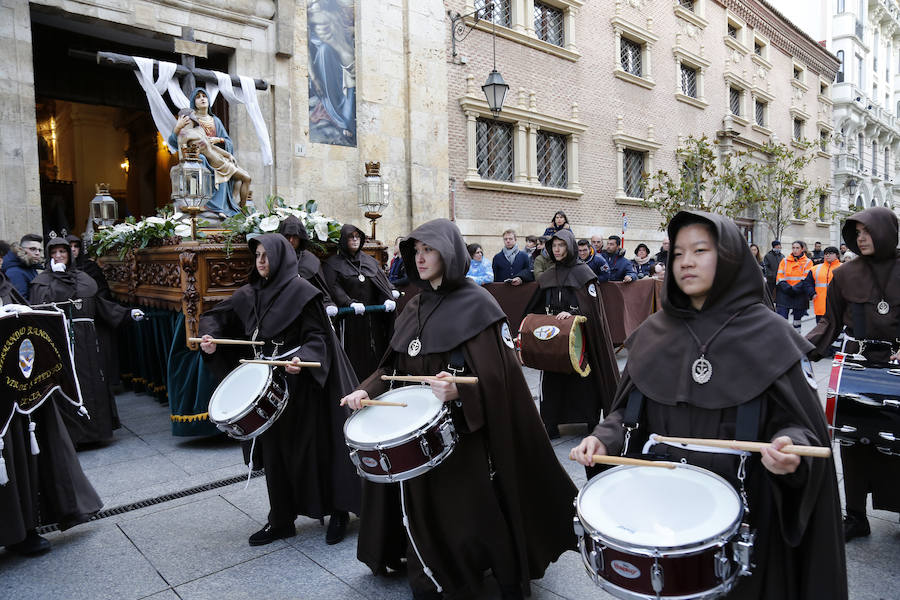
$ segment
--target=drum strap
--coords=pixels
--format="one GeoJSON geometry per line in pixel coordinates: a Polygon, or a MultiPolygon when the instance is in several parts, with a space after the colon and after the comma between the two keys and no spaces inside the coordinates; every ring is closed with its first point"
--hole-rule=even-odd
{"type": "Polygon", "coordinates": [[[865,310],[865,305],[861,303],[850,303],[851,310],[852,324],[853,333],[852,334],[855,339],[865,339],[867,332],[865,310]]]}
{"type": "Polygon", "coordinates": [[[625,440],[622,452],[623,457],[628,454],[629,446],[632,432],[639,428],[639,423],[641,415],[643,411],[645,396],[637,387],[633,387],[629,393],[623,417],[623,425],[625,429],[625,440]]]}
{"type": "Polygon", "coordinates": [[[757,397],[749,402],[744,403],[738,406],[737,410],[735,430],[735,439],[743,441],[755,441],[757,440],[761,407],[761,398],[757,397]]]}
{"type": "Polygon", "coordinates": [[[465,357],[461,345],[455,348],[451,351],[448,363],[447,368],[454,376],[466,370],[465,357]]]}

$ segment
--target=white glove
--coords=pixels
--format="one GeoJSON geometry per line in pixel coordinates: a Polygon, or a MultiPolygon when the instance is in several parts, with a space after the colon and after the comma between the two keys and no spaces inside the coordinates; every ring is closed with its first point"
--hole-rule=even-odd
{"type": "Polygon", "coordinates": [[[385,311],[387,312],[391,312],[395,310],[396,308],[396,302],[392,300],[386,300],[384,303],[385,311]]]}
{"type": "Polygon", "coordinates": [[[328,317],[334,317],[338,314],[338,309],[335,305],[331,304],[330,304],[325,306],[326,313],[328,317]]]}
{"type": "Polygon", "coordinates": [[[51,268],[53,272],[65,272],[67,267],[65,263],[59,263],[55,261],[51,263],[51,268]]]}
{"type": "Polygon", "coordinates": [[[143,311],[139,309],[132,309],[131,312],[131,318],[135,321],[141,321],[144,317],[145,316],[143,311]]]}
{"type": "Polygon", "coordinates": [[[398,299],[400,297],[400,293],[399,290],[395,290],[397,289],[393,290],[392,291],[392,296],[394,300],[398,299]]]}
{"type": "Polygon", "coordinates": [[[364,314],[365,310],[365,306],[361,303],[357,302],[354,302],[350,304],[350,306],[354,311],[356,315],[360,315],[364,314]]]}

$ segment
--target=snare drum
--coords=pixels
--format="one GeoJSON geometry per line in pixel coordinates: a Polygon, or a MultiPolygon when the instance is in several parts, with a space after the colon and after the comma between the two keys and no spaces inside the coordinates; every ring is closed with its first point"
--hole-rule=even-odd
{"type": "Polygon", "coordinates": [[[287,404],[289,396],[283,374],[278,373],[269,365],[248,363],[241,365],[228,374],[212,394],[208,410],[209,418],[221,431],[238,440],[246,440],[254,438],[268,429],[282,413],[287,404]]]}
{"type": "Polygon", "coordinates": [[[623,466],[610,469],[591,479],[580,492],[576,501],[575,529],[585,567],[597,585],[614,596],[631,600],[665,598],[694,599],[716,598],[729,592],[744,563],[749,570],[749,547],[753,546],[748,527],[744,527],[748,537],[741,540],[739,535],[744,509],[737,492],[723,478],[702,468],[680,464],[675,469],[623,466]]]}
{"type": "Polygon", "coordinates": [[[350,450],[350,457],[360,476],[371,481],[385,483],[402,481],[413,478],[434,468],[450,455],[457,443],[457,434],[451,419],[448,407],[434,396],[429,387],[416,385],[394,389],[376,398],[377,401],[407,402],[407,407],[377,406],[366,406],[349,417],[344,426],[345,441],[350,450]]]}
{"type": "Polygon", "coordinates": [[[559,320],[554,315],[530,314],[525,316],[520,325],[517,345],[520,359],[523,365],[540,370],[568,374],[577,374],[584,378],[590,374],[584,324],[587,319],[583,316],[574,316],[567,319],[559,320]]]}
{"type": "Polygon", "coordinates": [[[837,353],[833,362],[826,399],[826,414],[830,430],[840,443],[846,446],[855,444],[872,445],[884,454],[900,455],[900,366],[892,364],[853,360],[841,353],[837,353]]]}

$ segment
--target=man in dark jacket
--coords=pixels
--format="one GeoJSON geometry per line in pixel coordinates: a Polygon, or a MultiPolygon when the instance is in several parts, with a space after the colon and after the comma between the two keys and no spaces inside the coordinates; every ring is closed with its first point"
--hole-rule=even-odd
{"type": "Polygon", "coordinates": [[[516,232],[510,229],[503,232],[504,249],[493,257],[492,264],[495,282],[508,282],[515,286],[520,285],[525,282],[534,280],[530,265],[529,257],[518,249],[516,241],[516,232]]]}
{"type": "Polygon", "coordinates": [[[814,249],[810,257],[812,260],[814,265],[822,264],[824,261],[824,253],[821,242],[818,241],[814,243],[814,249]]]}
{"type": "Polygon", "coordinates": [[[3,258],[2,270],[19,294],[27,298],[29,285],[38,273],[38,268],[43,262],[43,246],[42,237],[36,234],[27,234],[21,238],[19,244],[13,244],[8,254],[3,258]]]}
{"type": "Polygon", "coordinates": [[[784,257],[781,251],[781,244],[779,240],[772,241],[772,248],[765,256],[763,260],[763,269],[764,275],[770,295],[774,299],[776,281],[779,265],[784,257]]]}
{"type": "Polygon", "coordinates": [[[596,276],[599,282],[609,281],[610,271],[609,266],[604,258],[600,254],[595,252],[590,242],[586,239],[582,239],[577,242],[578,255],[582,262],[589,266],[596,276]]]}
{"type": "Polygon", "coordinates": [[[607,250],[601,255],[606,261],[610,270],[610,274],[609,281],[621,281],[627,283],[633,281],[637,278],[632,262],[625,257],[625,251],[620,248],[621,240],[620,236],[612,235],[607,239],[607,250]]]}

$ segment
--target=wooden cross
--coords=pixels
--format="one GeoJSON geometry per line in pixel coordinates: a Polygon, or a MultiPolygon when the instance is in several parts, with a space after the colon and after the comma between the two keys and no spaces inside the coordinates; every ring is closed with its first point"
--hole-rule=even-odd
{"type": "Polygon", "coordinates": [[[195,57],[207,58],[207,44],[195,41],[193,28],[184,26],[182,28],[182,38],[178,38],[174,39],[174,51],[181,55],[181,65],[188,71],[182,80],[182,88],[186,96],[190,97],[191,93],[196,86],[195,73],[195,57]]]}

